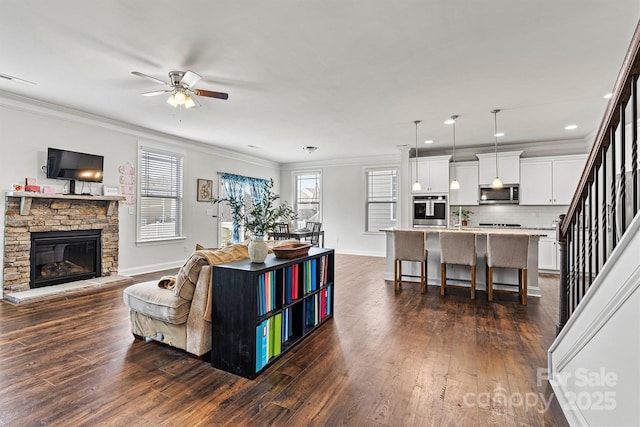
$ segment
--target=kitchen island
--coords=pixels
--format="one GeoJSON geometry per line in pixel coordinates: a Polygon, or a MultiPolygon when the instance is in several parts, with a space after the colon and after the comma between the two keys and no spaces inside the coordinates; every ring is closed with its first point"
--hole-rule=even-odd
{"type": "MultiPolygon", "coordinates": [[[[440,286],[441,282],[439,231],[453,231],[463,233],[472,233],[476,235],[476,290],[486,291],[486,237],[488,233],[524,234],[529,236],[527,292],[528,296],[540,297],[540,289],[538,285],[538,247],[540,232],[535,230],[495,228],[468,228],[422,227],[418,228],[391,228],[383,229],[386,235],[386,257],[385,280],[394,281],[394,230],[418,230],[426,233],[426,246],[428,250],[427,271],[427,285],[440,286]]],[[[470,269],[466,266],[447,264],[447,278],[458,284],[470,286],[470,269]]],[[[500,284],[517,285],[518,280],[517,270],[496,268],[494,272],[494,289],[500,289],[506,287],[500,284]]],[[[403,274],[419,277],[420,271],[419,263],[409,262],[403,262],[403,274]]]]}

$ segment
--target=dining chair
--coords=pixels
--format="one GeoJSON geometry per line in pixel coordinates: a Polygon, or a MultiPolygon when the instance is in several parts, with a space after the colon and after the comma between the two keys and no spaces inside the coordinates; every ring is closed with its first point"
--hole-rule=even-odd
{"type": "Polygon", "coordinates": [[[274,240],[285,240],[289,238],[290,230],[290,228],[289,223],[277,223],[274,230],[274,240]]]}
{"type": "Polygon", "coordinates": [[[421,293],[426,293],[427,277],[427,265],[428,251],[426,247],[426,236],[424,231],[416,230],[396,230],[393,232],[394,242],[394,290],[397,292],[402,283],[420,283],[421,287],[421,293]],[[419,278],[420,282],[403,280],[402,265],[402,261],[420,262],[421,270],[419,278]]]}
{"type": "MultiPolygon", "coordinates": [[[[488,301],[493,301],[493,292],[515,292],[511,289],[507,288],[494,289],[493,276],[494,268],[509,268],[518,270],[518,295],[522,305],[527,305],[527,267],[529,243],[529,236],[517,234],[489,233],[487,236],[487,252],[486,256],[487,266],[487,279],[486,277],[488,296],[488,301]]],[[[501,283],[500,285],[515,286],[501,283]]]]}
{"type": "Polygon", "coordinates": [[[451,283],[447,283],[446,270],[447,272],[447,264],[462,265],[469,266],[471,274],[471,300],[475,299],[476,277],[476,237],[474,233],[462,232],[448,231],[439,233],[441,260],[441,295],[445,295],[445,287],[467,288],[467,286],[451,283]]]}
{"type": "Polygon", "coordinates": [[[319,247],[320,236],[320,232],[322,227],[322,223],[320,222],[307,222],[307,226],[310,230],[311,234],[308,240],[311,244],[313,246],[319,247]]]}

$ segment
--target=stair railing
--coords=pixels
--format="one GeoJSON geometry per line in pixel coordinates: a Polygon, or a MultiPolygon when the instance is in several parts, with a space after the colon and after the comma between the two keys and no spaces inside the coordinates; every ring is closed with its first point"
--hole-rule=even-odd
{"type": "Polygon", "coordinates": [[[576,190],[566,214],[561,216],[557,228],[557,238],[560,250],[559,322],[557,328],[558,334],[572,315],[608,259],[633,219],[638,213],[639,184],[638,177],[638,77],[640,70],[640,22],[636,29],[619,74],[610,100],[576,190]]]}

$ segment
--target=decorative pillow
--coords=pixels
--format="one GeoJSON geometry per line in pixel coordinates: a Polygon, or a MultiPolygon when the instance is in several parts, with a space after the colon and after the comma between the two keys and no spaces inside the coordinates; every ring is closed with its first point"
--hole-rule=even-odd
{"type": "Polygon", "coordinates": [[[209,264],[206,258],[197,253],[193,253],[187,260],[184,265],[180,269],[176,278],[175,284],[173,288],[174,295],[186,300],[191,301],[193,297],[200,272],[203,266],[209,264]]]}

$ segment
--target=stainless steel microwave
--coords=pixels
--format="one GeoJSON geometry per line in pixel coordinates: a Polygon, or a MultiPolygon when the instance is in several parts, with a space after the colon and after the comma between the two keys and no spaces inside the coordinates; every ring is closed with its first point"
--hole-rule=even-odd
{"type": "Polygon", "coordinates": [[[506,185],[500,189],[495,189],[489,186],[481,186],[479,190],[480,194],[479,199],[479,204],[519,204],[519,185],[506,185]]]}

